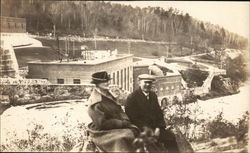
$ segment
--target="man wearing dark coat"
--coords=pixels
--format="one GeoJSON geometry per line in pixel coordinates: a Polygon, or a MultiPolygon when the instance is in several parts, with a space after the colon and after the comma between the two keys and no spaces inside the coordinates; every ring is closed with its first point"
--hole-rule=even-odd
{"type": "Polygon", "coordinates": [[[92,75],[92,82],[97,86],[93,90],[88,100],[89,105],[88,109],[88,113],[93,122],[88,125],[89,131],[93,141],[102,151],[109,152],[134,152],[135,150],[132,145],[132,143],[135,137],[134,133],[137,127],[131,124],[128,117],[117,102],[113,95],[109,91],[109,80],[111,79],[105,70],[101,72],[97,72],[92,75]]]}
{"type": "Polygon", "coordinates": [[[143,74],[138,76],[139,88],[137,89],[128,96],[127,101],[125,105],[125,111],[129,118],[131,122],[142,130],[143,127],[147,127],[153,129],[153,130],[159,127],[160,131],[159,141],[164,144],[167,150],[171,153],[179,153],[179,151],[175,137],[174,133],[169,130],[166,130],[166,127],[164,119],[162,110],[161,110],[159,105],[157,96],[155,92],[151,91],[152,86],[152,82],[155,80],[154,76],[147,74],[143,74]]]}

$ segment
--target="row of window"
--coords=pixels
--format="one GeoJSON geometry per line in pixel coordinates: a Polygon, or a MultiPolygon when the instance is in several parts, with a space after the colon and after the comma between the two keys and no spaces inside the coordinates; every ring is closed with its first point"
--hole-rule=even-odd
{"type": "Polygon", "coordinates": [[[130,73],[129,72],[129,67],[122,69],[118,71],[112,73],[112,79],[113,77],[112,83],[122,87],[123,89],[128,90],[129,90],[129,80],[130,82],[129,77],[130,73]]]}
{"type": "Polygon", "coordinates": [[[165,88],[163,87],[158,88],[158,90],[156,87],[156,90],[163,91],[164,90],[168,90],[181,89],[181,85],[175,85],[177,86],[171,85],[173,86],[166,86],[165,88]]]}
{"type": "MultiPolygon", "coordinates": [[[[79,79],[73,79],[73,84],[81,84],[81,80],[79,79]]],[[[57,79],[57,84],[64,84],[64,79],[57,79]]]]}
{"type": "MultiPolygon", "coordinates": [[[[10,29],[12,27],[10,23],[7,23],[8,26],[6,26],[10,29]]],[[[25,25],[23,24],[22,23],[20,27],[23,29],[25,29],[25,25]]],[[[17,23],[15,23],[14,26],[16,28],[18,28],[19,27],[17,23]]]]}
{"type": "MultiPolygon", "coordinates": [[[[57,79],[57,84],[65,84],[65,80],[61,78],[59,79],[57,79]]],[[[73,84],[81,84],[81,80],[79,79],[73,79],[73,84]]],[[[48,78],[41,78],[44,79],[48,80],[48,78]]]]}

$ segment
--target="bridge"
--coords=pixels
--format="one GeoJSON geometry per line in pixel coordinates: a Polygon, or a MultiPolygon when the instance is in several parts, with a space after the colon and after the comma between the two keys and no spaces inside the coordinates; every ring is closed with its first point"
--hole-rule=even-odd
{"type": "Polygon", "coordinates": [[[218,69],[214,71],[209,71],[209,74],[207,78],[204,82],[202,86],[200,87],[198,87],[194,88],[194,94],[197,95],[203,95],[209,93],[209,92],[211,89],[212,79],[213,81],[214,76],[220,75],[224,75],[226,74],[226,70],[218,69]]]}
{"type": "MultiPolygon", "coordinates": [[[[211,84],[214,77],[215,76],[221,75],[225,75],[226,74],[226,70],[217,68],[211,65],[199,62],[196,61],[193,57],[198,55],[194,55],[192,56],[188,56],[180,57],[170,58],[177,61],[182,62],[193,63],[186,66],[176,64],[176,68],[179,70],[185,70],[192,67],[191,66],[192,64],[196,64],[200,66],[201,66],[200,70],[205,71],[207,71],[209,73],[208,76],[201,87],[198,87],[194,88],[194,94],[197,95],[203,95],[209,93],[209,92],[211,89],[211,84]]],[[[186,83],[183,82],[184,87],[188,88],[187,87],[186,83]]],[[[201,55],[203,54],[198,54],[201,55]]]]}

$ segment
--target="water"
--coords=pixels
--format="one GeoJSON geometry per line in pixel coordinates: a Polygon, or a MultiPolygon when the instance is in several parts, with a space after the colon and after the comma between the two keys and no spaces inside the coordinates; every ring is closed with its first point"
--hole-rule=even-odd
{"type": "Polygon", "coordinates": [[[215,117],[221,112],[223,112],[224,118],[225,119],[231,122],[235,122],[240,118],[241,118],[244,113],[249,110],[250,94],[249,96],[250,90],[250,84],[246,84],[246,85],[240,88],[240,92],[237,94],[221,97],[207,100],[203,101],[199,100],[198,103],[198,104],[203,113],[204,114],[198,117],[201,118],[205,119],[209,118],[213,119],[215,117]]]}

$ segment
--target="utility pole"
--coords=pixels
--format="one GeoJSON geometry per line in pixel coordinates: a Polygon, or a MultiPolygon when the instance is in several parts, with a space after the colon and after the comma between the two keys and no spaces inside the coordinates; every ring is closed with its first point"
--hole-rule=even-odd
{"type": "Polygon", "coordinates": [[[95,45],[95,50],[97,47],[96,36],[94,36],[95,41],[94,39],[95,45]]]}
{"type": "Polygon", "coordinates": [[[73,40],[72,44],[73,42],[72,47],[73,56],[72,54],[73,58],[75,58],[75,51],[74,47],[75,49],[75,44],[73,40]]]}
{"type": "Polygon", "coordinates": [[[168,58],[169,52],[169,48],[166,44],[165,48],[166,46],[166,52],[167,50],[166,54],[167,59],[168,58]]]}
{"type": "Polygon", "coordinates": [[[132,53],[131,52],[131,43],[132,42],[128,41],[128,54],[132,53]]]}
{"type": "Polygon", "coordinates": [[[96,49],[97,49],[97,45],[96,38],[98,31],[98,30],[99,29],[95,28],[94,36],[95,48],[96,49]]]}
{"type": "Polygon", "coordinates": [[[59,36],[57,34],[56,39],[57,45],[58,57],[61,62],[60,50],[59,41],[59,36]]]}
{"type": "Polygon", "coordinates": [[[70,41],[68,37],[67,44],[67,49],[68,53],[67,51],[68,56],[67,60],[69,61],[69,57],[70,49],[70,41]]]}
{"type": "Polygon", "coordinates": [[[68,38],[66,36],[65,45],[65,49],[66,53],[65,54],[68,62],[69,60],[69,45],[68,38]]]}
{"type": "Polygon", "coordinates": [[[53,33],[54,39],[56,37],[55,32],[56,34],[56,27],[54,23],[53,28],[53,33]]]}
{"type": "Polygon", "coordinates": [[[191,43],[190,41],[191,45],[191,54],[193,54],[193,39],[191,35],[191,43]]]}

